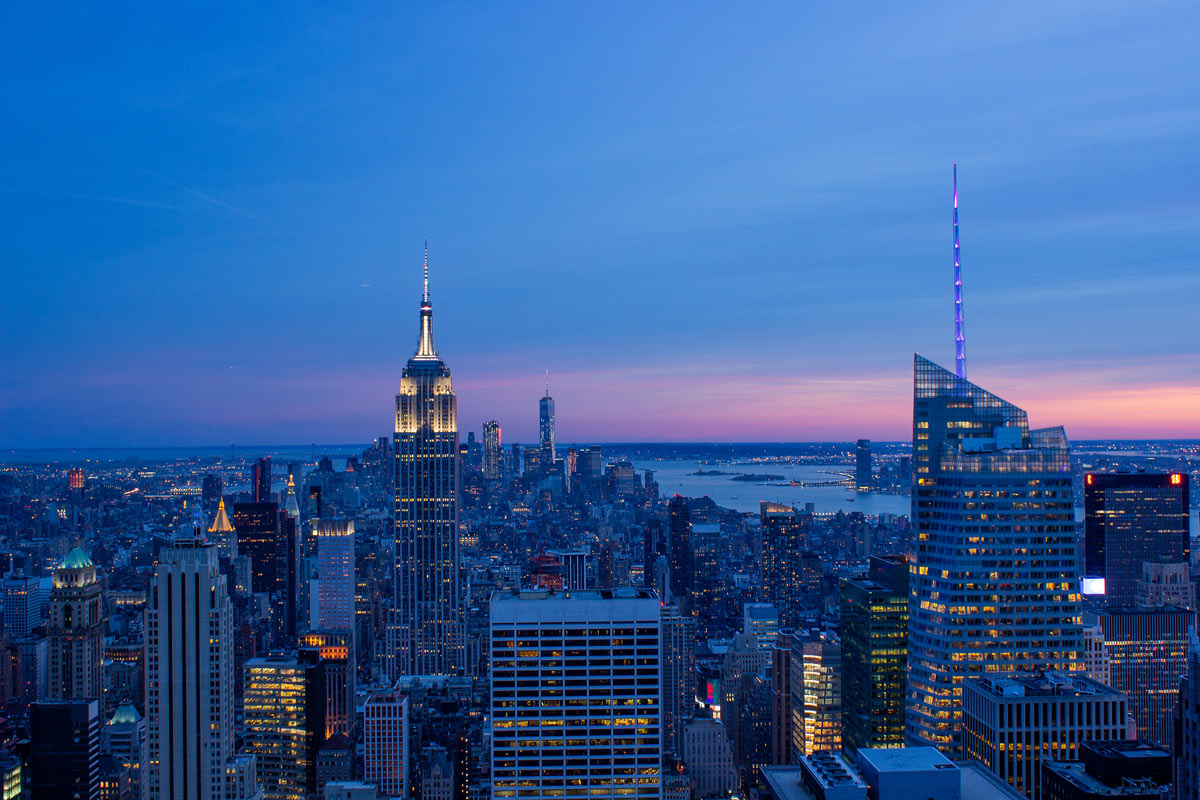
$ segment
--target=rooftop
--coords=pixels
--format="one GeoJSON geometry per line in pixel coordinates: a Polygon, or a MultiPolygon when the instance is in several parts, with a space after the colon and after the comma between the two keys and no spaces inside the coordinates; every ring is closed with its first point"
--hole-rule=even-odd
{"type": "Polygon", "coordinates": [[[1078,696],[1121,695],[1117,690],[1077,673],[1048,672],[1036,674],[1012,675],[997,678],[982,678],[967,680],[969,688],[995,697],[1020,698],[1078,696]]]}
{"type": "Polygon", "coordinates": [[[934,747],[901,747],[899,748],[861,748],[857,751],[859,758],[868,762],[880,772],[897,772],[926,771],[936,769],[959,769],[956,765],[934,747]]]}
{"type": "Polygon", "coordinates": [[[62,562],[59,568],[68,569],[80,569],[94,566],[94,564],[81,547],[75,547],[67,553],[62,562]]]}

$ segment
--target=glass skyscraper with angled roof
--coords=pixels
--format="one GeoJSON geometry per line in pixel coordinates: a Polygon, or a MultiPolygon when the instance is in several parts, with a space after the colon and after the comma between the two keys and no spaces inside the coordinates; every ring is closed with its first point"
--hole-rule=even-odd
{"type": "Polygon", "coordinates": [[[1083,647],[1079,588],[1080,570],[1074,532],[1074,511],[1069,447],[1062,427],[1030,431],[1026,412],[922,357],[915,356],[912,517],[916,536],[915,555],[910,568],[910,607],[906,737],[911,744],[933,746],[953,756],[961,753],[962,681],[968,677],[989,677],[1015,671],[1070,670],[1080,669],[1083,647]]]}

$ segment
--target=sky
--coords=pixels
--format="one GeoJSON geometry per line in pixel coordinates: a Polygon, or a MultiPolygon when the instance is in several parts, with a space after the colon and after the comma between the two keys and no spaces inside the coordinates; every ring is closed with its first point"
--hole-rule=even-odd
{"type": "Polygon", "coordinates": [[[953,367],[951,163],[958,162],[968,377],[1029,411],[1032,426],[1065,425],[1071,438],[1200,437],[1200,5],[1185,1],[1038,3],[704,3],[5,4],[0,13],[0,448],[162,446],[362,442],[391,432],[399,375],[416,345],[423,241],[428,236],[436,345],[453,372],[462,432],[498,418],[507,442],[536,439],[537,403],[549,368],[560,442],[898,440],[910,437],[913,352],[953,367]]]}

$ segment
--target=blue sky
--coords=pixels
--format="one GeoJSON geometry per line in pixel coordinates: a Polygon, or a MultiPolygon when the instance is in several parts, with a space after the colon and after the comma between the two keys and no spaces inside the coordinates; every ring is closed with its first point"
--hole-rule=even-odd
{"type": "Polygon", "coordinates": [[[1070,436],[1200,436],[1200,161],[1200,6],[1189,2],[1016,4],[876,4],[420,4],[16,7],[1,11],[0,231],[4,273],[0,447],[113,446],[360,441],[389,431],[398,375],[416,343],[422,238],[429,237],[438,348],[454,371],[463,431],[496,416],[510,441],[533,438],[543,370],[551,369],[561,441],[906,438],[911,419],[911,353],[951,363],[950,163],[959,163],[969,377],[1030,410],[1032,424],[1066,424],[1070,436]]]}

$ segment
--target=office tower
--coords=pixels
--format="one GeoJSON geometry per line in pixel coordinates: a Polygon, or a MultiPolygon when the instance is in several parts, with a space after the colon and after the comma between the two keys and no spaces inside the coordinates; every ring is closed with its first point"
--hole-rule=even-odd
{"type": "Polygon", "coordinates": [[[252,592],[271,594],[277,589],[277,555],[279,536],[279,511],[275,502],[234,503],[233,526],[236,532],[236,553],[249,557],[251,567],[252,592]]]}
{"type": "Polygon", "coordinates": [[[101,736],[102,751],[111,755],[129,773],[132,798],[144,800],[148,788],[144,774],[148,758],[147,723],[131,702],[126,701],[117,707],[112,717],[105,723],[101,736]]]}
{"type": "Polygon", "coordinates": [[[30,737],[28,762],[32,800],[91,800],[99,797],[100,767],[100,732],[99,699],[41,700],[30,707],[30,737]]]}
{"type": "Polygon", "coordinates": [[[765,502],[760,502],[762,571],[765,600],[778,608],[780,628],[793,631],[800,623],[803,608],[802,593],[804,588],[800,577],[801,555],[804,551],[805,535],[804,525],[793,507],[765,502]]]}
{"type": "Polygon", "coordinates": [[[914,380],[914,480],[912,507],[917,549],[911,568],[906,737],[910,743],[934,746],[952,756],[961,750],[961,680],[995,671],[1072,670],[1079,666],[1083,650],[1069,447],[1062,428],[1029,431],[1027,413],[917,355],[914,380]]]}
{"type": "Polygon", "coordinates": [[[312,615],[312,627],[320,629],[337,629],[350,631],[354,629],[356,616],[355,595],[354,546],[355,532],[353,520],[323,519],[317,522],[315,531],[317,570],[319,584],[316,590],[316,607],[312,615]]]}
{"type": "Polygon", "coordinates": [[[4,631],[11,642],[31,635],[34,629],[41,625],[42,611],[44,601],[40,581],[37,577],[26,577],[23,571],[8,573],[3,579],[4,599],[3,597],[4,631]]]}
{"type": "Polygon", "coordinates": [[[749,702],[755,679],[765,672],[768,656],[761,648],[756,638],[752,634],[738,633],[734,637],[722,660],[721,673],[721,719],[725,726],[736,763],[745,764],[748,748],[745,740],[750,732],[742,730],[743,710],[749,702]]]}
{"type": "Polygon", "coordinates": [[[1189,630],[1196,626],[1196,617],[1193,612],[1173,607],[1109,609],[1098,614],[1109,661],[1111,686],[1128,697],[1139,737],[1168,746],[1173,740],[1173,710],[1178,697],[1180,681],[1187,672],[1189,630]]]}
{"type": "Polygon", "coordinates": [[[768,654],[779,637],[780,627],[778,609],[771,603],[746,603],[743,607],[743,622],[742,633],[755,635],[761,649],[768,654]]]}
{"type": "Polygon", "coordinates": [[[695,574],[694,557],[691,540],[692,526],[687,498],[677,494],[668,503],[669,525],[669,576],[671,597],[679,602],[683,613],[695,616],[694,583],[695,574]]]}
{"type": "Polygon", "coordinates": [[[861,748],[903,747],[905,742],[904,715],[907,672],[908,583],[907,561],[871,558],[869,576],[864,579],[843,579],[841,583],[841,654],[843,700],[842,717],[844,750],[850,758],[861,748]]]}
{"type": "Polygon", "coordinates": [[[1200,798],[1200,641],[1194,629],[1188,635],[1186,672],[1180,682],[1176,717],[1175,760],[1176,796],[1180,798],[1200,798]]]}
{"type": "Polygon", "coordinates": [[[690,540],[693,551],[691,561],[693,573],[691,578],[693,607],[697,622],[697,637],[702,640],[716,637],[724,632],[724,591],[728,586],[720,570],[720,562],[722,551],[721,527],[719,523],[696,523],[691,526],[690,540]]]}
{"type": "Polygon", "coordinates": [[[252,468],[252,490],[255,503],[274,503],[276,499],[272,492],[272,461],[269,456],[257,459],[252,468]]]}
{"type": "Polygon", "coordinates": [[[148,778],[150,800],[169,800],[186,797],[192,800],[220,800],[223,796],[226,765],[233,753],[233,648],[233,620],[226,579],[220,571],[216,547],[206,542],[198,519],[189,537],[185,532],[161,550],[145,613],[147,723],[149,742],[148,778]]]}
{"type": "Polygon", "coordinates": [[[396,551],[395,610],[393,632],[397,674],[460,674],[465,670],[464,615],[458,527],[458,488],[459,472],[456,398],[452,390],[450,371],[434,348],[426,250],[424,293],[420,309],[420,334],[417,348],[402,373],[400,392],[396,397],[395,446],[396,450],[395,523],[396,551]]]}
{"type": "Polygon", "coordinates": [[[237,533],[227,513],[223,497],[218,498],[217,509],[212,522],[208,530],[208,540],[217,547],[219,558],[230,561],[238,556],[237,540],[237,533]]]}
{"type": "Polygon", "coordinates": [[[855,480],[857,489],[862,490],[869,488],[872,483],[872,461],[871,444],[869,439],[858,439],[856,445],[855,480]]]}
{"type": "Polygon", "coordinates": [[[294,646],[298,622],[300,568],[299,557],[300,549],[298,519],[285,509],[278,512],[278,536],[275,553],[275,584],[271,604],[274,629],[273,643],[281,648],[294,646]]]}
{"type": "Polygon", "coordinates": [[[355,723],[355,704],[357,663],[356,659],[355,638],[352,630],[315,630],[301,634],[298,641],[300,659],[304,664],[316,665],[319,669],[318,679],[324,681],[324,687],[321,693],[325,699],[324,721],[325,725],[325,740],[339,734],[351,736],[355,723]]]}
{"type": "Polygon", "coordinates": [[[547,472],[557,459],[555,448],[555,403],[549,393],[548,376],[547,371],[547,383],[545,395],[539,399],[539,437],[540,463],[543,470],[547,472]]]}
{"type": "Polygon", "coordinates": [[[490,607],[491,667],[492,775],[493,797],[559,797],[567,785],[592,798],[658,797],[660,793],[661,737],[661,608],[657,598],[645,590],[623,589],[550,594],[536,591],[493,595],[490,607]],[[537,708],[537,717],[530,721],[525,707],[537,708]]]}
{"type": "Polygon", "coordinates": [[[792,763],[805,756],[822,751],[841,749],[842,723],[842,696],[841,646],[829,633],[814,634],[806,631],[792,634],[790,666],[792,709],[792,763]]]}
{"type": "Polygon", "coordinates": [[[202,477],[201,492],[201,502],[205,509],[206,513],[211,513],[223,498],[223,490],[224,486],[222,476],[211,473],[207,473],[202,477]]]}
{"type": "Polygon", "coordinates": [[[694,715],[696,686],[695,665],[695,621],[691,616],[682,614],[677,605],[665,605],[661,613],[662,671],[661,692],[662,722],[662,745],[664,752],[680,755],[681,751],[683,730],[694,715]]]}
{"type": "Polygon", "coordinates": [[[1113,608],[1134,605],[1137,581],[1142,577],[1142,563],[1147,562],[1187,563],[1190,559],[1189,524],[1189,476],[1184,473],[1157,474],[1139,473],[1089,474],[1084,479],[1085,576],[1104,579],[1105,602],[1113,608]]]}
{"type": "Polygon", "coordinates": [[[82,468],[75,467],[68,470],[68,486],[69,490],[76,491],[82,490],[85,485],[85,480],[86,474],[82,468]]]}
{"type": "Polygon", "coordinates": [[[102,667],[104,651],[104,612],[102,600],[102,586],[97,577],[96,567],[82,549],[76,547],[67,554],[54,574],[50,597],[49,644],[49,697],[53,699],[89,698],[102,699],[103,691],[102,667]]]}
{"type": "Polygon", "coordinates": [[[503,458],[501,430],[498,420],[490,420],[483,423],[483,469],[485,480],[499,480],[503,478],[503,458]]]}
{"type": "Polygon", "coordinates": [[[1041,800],[1160,800],[1167,797],[1194,798],[1197,794],[1184,792],[1177,786],[1172,794],[1172,761],[1170,752],[1164,747],[1135,740],[1084,742],[1079,747],[1079,761],[1043,759],[1041,766],[1041,800]]]}
{"type": "Polygon", "coordinates": [[[588,554],[581,550],[550,549],[546,552],[561,565],[562,588],[566,590],[579,590],[587,588],[587,562],[588,554]]]}
{"type": "Polygon", "coordinates": [[[979,761],[1031,800],[1039,800],[1040,763],[1044,753],[1061,760],[1076,760],[1079,742],[1125,738],[1128,701],[1120,692],[1075,673],[1048,672],[1034,675],[1013,675],[991,678],[972,678],[964,681],[963,716],[964,753],[967,758],[979,761]]]}
{"type": "Polygon", "coordinates": [[[361,747],[365,781],[378,787],[379,792],[383,797],[399,798],[408,796],[409,732],[409,699],[398,688],[373,692],[363,706],[363,734],[361,747]]]}
{"type": "Polygon", "coordinates": [[[1185,563],[1148,562],[1143,562],[1141,578],[1136,582],[1134,605],[1147,607],[1172,606],[1197,611],[1197,587],[1190,575],[1190,565],[1185,563]]]}
{"type": "Polygon", "coordinates": [[[778,637],[770,652],[771,708],[771,729],[770,760],[771,764],[786,764],[790,762],[792,746],[792,723],[791,666],[792,644],[790,635],[778,637]]]}
{"type": "Polygon", "coordinates": [[[324,682],[317,665],[304,663],[289,655],[272,655],[248,660],[244,668],[243,723],[245,752],[255,755],[265,800],[306,800],[316,789],[316,753],[325,740],[325,711],[324,682]]]}
{"type": "Polygon", "coordinates": [[[683,757],[687,764],[693,786],[693,797],[702,798],[727,797],[738,788],[738,774],[725,725],[718,719],[703,717],[692,721],[686,726],[683,736],[683,757]]]}

